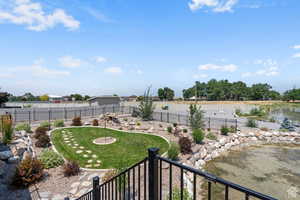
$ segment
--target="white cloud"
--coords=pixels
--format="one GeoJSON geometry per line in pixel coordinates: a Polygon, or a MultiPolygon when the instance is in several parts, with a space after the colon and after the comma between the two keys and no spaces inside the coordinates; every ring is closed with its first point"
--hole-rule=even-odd
{"type": "Polygon", "coordinates": [[[109,68],[105,68],[104,71],[108,73],[115,74],[121,74],[122,73],[122,69],[119,67],[107,67],[109,68]]]}
{"type": "Polygon", "coordinates": [[[99,56],[98,56],[94,58],[95,62],[98,63],[102,63],[107,61],[107,59],[103,57],[99,56]]]}
{"type": "Polygon", "coordinates": [[[242,77],[259,76],[275,76],[279,75],[279,72],[278,67],[267,67],[269,68],[262,69],[252,73],[251,72],[247,72],[242,74],[242,77]]]}
{"type": "Polygon", "coordinates": [[[277,61],[269,58],[270,59],[258,59],[253,62],[253,64],[260,65],[262,65],[266,67],[276,66],[278,65],[277,61]]]}
{"type": "Polygon", "coordinates": [[[232,9],[238,2],[238,0],[190,0],[192,1],[188,3],[190,10],[195,11],[201,9],[205,7],[212,8],[212,11],[215,12],[230,12],[234,11],[232,9]]]}
{"type": "Polygon", "coordinates": [[[300,58],[300,53],[297,53],[293,55],[293,58],[300,58]]]}
{"type": "Polygon", "coordinates": [[[137,74],[142,75],[143,73],[143,71],[139,69],[137,70],[137,74]]]}
{"type": "Polygon", "coordinates": [[[291,48],[296,49],[300,49],[300,45],[295,45],[291,48]]]}
{"type": "Polygon", "coordinates": [[[198,66],[198,69],[201,70],[216,70],[223,71],[232,72],[236,71],[238,67],[237,66],[233,64],[223,65],[207,64],[203,65],[198,66]]]}
{"type": "Polygon", "coordinates": [[[58,59],[61,65],[65,67],[72,68],[80,67],[82,63],[83,62],[79,59],[74,58],[71,56],[64,56],[58,59]]]}
{"type": "Polygon", "coordinates": [[[63,9],[56,9],[51,13],[46,14],[43,7],[40,3],[35,3],[30,0],[8,0],[7,5],[6,3],[4,8],[4,6],[0,6],[0,23],[11,23],[19,25],[25,25],[28,30],[37,31],[44,31],[48,29],[52,28],[59,24],[62,25],[70,30],[74,30],[79,28],[80,22],[76,20],[71,16],[67,14],[63,9]]]}

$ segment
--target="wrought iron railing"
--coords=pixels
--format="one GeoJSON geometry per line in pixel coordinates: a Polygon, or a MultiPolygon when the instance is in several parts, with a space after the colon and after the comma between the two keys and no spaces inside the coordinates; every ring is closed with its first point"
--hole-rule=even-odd
{"type": "MultiPolygon", "coordinates": [[[[148,151],[148,157],[125,170],[106,182],[99,184],[99,177],[93,177],[93,189],[89,192],[78,198],[77,200],[133,200],[137,199],[150,200],[187,200],[206,199],[210,200],[221,199],[225,200],[234,199],[243,199],[248,200],[252,199],[271,200],[277,200],[274,198],[228,181],[209,173],[198,170],[165,158],[158,154],[159,149],[155,148],[150,148],[148,151]],[[224,190],[213,190],[218,185],[223,186],[224,190]],[[232,196],[232,194],[239,192],[238,196],[232,196]],[[187,181],[187,176],[191,177],[191,181],[187,181]],[[174,180],[178,178],[180,180],[174,180]]],[[[69,198],[64,199],[68,200],[69,198]]]]}

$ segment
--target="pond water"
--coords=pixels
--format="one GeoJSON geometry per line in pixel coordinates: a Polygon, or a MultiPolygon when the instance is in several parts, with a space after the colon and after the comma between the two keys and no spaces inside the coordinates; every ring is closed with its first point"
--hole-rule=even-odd
{"type": "MultiPolygon", "coordinates": [[[[207,171],[212,173],[225,179],[273,197],[282,200],[300,200],[300,146],[291,146],[269,145],[263,145],[261,146],[249,147],[240,151],[232,151],[226,156],[220,157],[208,163],[205,167],[207,171]]],[[[220,199],[224,198],[224,186],[214,185],[214,199],[220,199]]],[[[243,196],[238,192],[230,189],[230,199],[244,199],[244,194],[243,196]]]]}
{"type": "Polygon", "coordinates": [[[298,123],[300,123],[300,108],[298,107],[287,107],[289,106],[285,107],[277,108],[271,111],[270,116],[274,117],[276,120],[281,121],[286,117],[290,120],[294,121],[298,123]]]}

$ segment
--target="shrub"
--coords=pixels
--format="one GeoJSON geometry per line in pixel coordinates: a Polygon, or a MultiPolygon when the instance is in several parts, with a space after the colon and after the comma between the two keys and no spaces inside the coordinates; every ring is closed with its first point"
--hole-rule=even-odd
{"type": "Polygon", "coordinates": [[[81,117],[74,117],[72,121],[72,124],[70,125],[75,126],[82,126],[81,117]]]}
{"type": "Polygon", "coordinates": [[[48,150],[48,149],[42,152],[39,158],[40,160],[43,164],[45,169],[53,168],[57,167],[63,164],[64,162],[63,158],[58,154],[52,150],[48,150]]]}
{"type": "Polygon", "coordinates": [[[207,138],[211,140],[217,140],[216,134],[215,136],[214,134],[210,132],[206,135],[206,139],[207,138]]]}
{"type": "Polygon", "coordinates": [[[6,120],[7,119],[3,120],[2,125],[2,142],[5,144],[9,144],[11,141],[13,137],[13,125],[11,120],[8,119],[6,120]]]}
{"type": "Polygon", "coordinates": [[[173,123],[173,127],[175,127],[176,128],[178,124],[177,123],[173,123]]]}
{"type": "Polygon", "coordinates": [[[256,122],[254,119],[248,119],[246,125],[248,127],[252,128],[256,128],[257,127],[257,123],[256,122]]]}
{"type": "Polygon", "coordinates": [[[235,109],[235,114],[239,116],[243,115],[242,114],[241,109],[235,109]]]}
{"type": "Polygon", "coordinates": [[[41,161],[35,158],[33,158],[29,156],[28,156],[22,160],[22,161],[17,167],[15,175],[13,182],[14,185],[21,186],[28,186],[33,183],[34,183],[39,180],[43,177],[43,169],[44,169],[43,165],[41,161]]]}
{"type": "Polygon", "coordinates": [[[38,139],[41,135],[46,135],[46,134],[48,130],[48,128],[46,127],[38,127],[35,131],[35,133],[34,138],[38,139]]]}
{"type": "Polygon", "coordinates": [[[191,147],[192,143],[190,139],[187,137],[180,137],[179,142],[180,149],[181,153],[186,154],[187,154],[192,152],[191,147]]]}
{"type": "Polygon", "coordinates": [[[31,132],[31,128],[29,124],[25,123],[21,123],[21,124],[16,125],[15,130],[18,131],[22,131],[23,130],[27,132],[28,133],[29,133],[31,132]]]}
{"type": "Polygon", "coordinates": [[[35,144],[36,147],[40,147],[45,148],[50,146],[50,138],[49,136],[45,134],[46,135],[40,135],[37,140],[35,144]]]}
{"type": "Polygon", "coordinates": [[[185,127],[183,130],[183,133],[187,133],[188,131],[185,127]]]}
{"type": "Polygon", "coordinates": [[[51,128],[51,123],[47,121],[45,121],[41,123],[40,126],[41,127],[47,128],[49,131],[51,128]]]}
{"type": "Polygon", "coordinates": [[[232,125],[231,125],[229,129],[229,132],[234,133],[237,131],[236,127],[232,125]]]}
{"type": "MultiPolygon", "coordinates": [[[[177,188],[173,188],[172,196],[172,200],[181,200],[181,190],[177,188]]],[[[185,187],[183,190],[183,200],[192,200],[192,198],[187,189],[185,187]]],[[[170,200],[169,195],[167,199],[170,200]]]]}
{"type": "Polygon", "coordinates": [[[141,123],[140,122],[136,122],[137,127],[138,126],[141,126],[141,123]]]}
{"type": "Polygon", "coordinates": [[[172,133],[173,128],[170,126],[168,126],[167,129],[168,133],[172,133]]]}
{"type": "Polygon", "coordinates": [[[134,109],[131,115],[133,117],[138,117],[140,114],[138,110],[134,109]]]}
{"type": "Polygon", "coordinates": [[[172,160],[177,160],[178,158],[179,153],[180,149],[179,145],[176,143],[172,142],[169,150],[168,151],[168,158],[172,160]]]}
{"type": "Polygon", "coordinates": [[[99,121],[96,119],[94,119],[92,123],[93,126],[99,126],[99,121]]]}
{"type": "Polygon", "coordinates": [[[204,112],[201,108],[201,106],[197,107],[197,105],[195,104],[191,104],[189,108],[189,117],[190,125],[192,129],[192,130],[197,129],[203,129],[205,127],[204,118],[204,112]]]}
{"type": "Polygon", "coordinates": [[[115,177],[118,173],[118,170],[114,169],[107,171],[102,178],[103,183],[108,181],[115,177]]]}
{"type": "Polygon", "coordinates": [[[79,174],[80,170],[79,164],[77,162],[73,161],[69,161],[63,165],[63,170],[64,176],[70,177],[68,176],[74,176],[78,174],[79,174]]]}
{"type": "Polygon", "coordinates": [[[250,110],[250,115],[253,116],[257,116],[261,117],[265,115],[266,114],[264,110],[260,108],[258,109],[259,108],[254,108],[250,110]]]}
{"type": "Polygon", "coordinates": [[[54,123],[54,127],[64,127],[65,125],[63,120],[56,120],[54,123]]]}
{"type": "Polygon", "coordinates": [[[220,130],[222,135],[223,135],[227,136],[229,132],[229,128],[227,126],[223,125],[221,128],[221,130],[220,130]]]}
{"type": "Polygon", "coordinates": [[[129,120],[126,118],[124,118],[124,121],[127,122],[129,120]]]}
{"type": "Polygon", "coordinates": [[[199,129],[195,129],[194,131],[193,129],[192,135],[195,143],[199,144],[202,143],[203,140],[205,135],[203,131],[204,130],[199,129]]]}
{"type": "Polygon", "coordinates": [[[277,120],[273,117],[272,116],[269,120],[269,122],[275,123],[276,121],[277,120]]]}

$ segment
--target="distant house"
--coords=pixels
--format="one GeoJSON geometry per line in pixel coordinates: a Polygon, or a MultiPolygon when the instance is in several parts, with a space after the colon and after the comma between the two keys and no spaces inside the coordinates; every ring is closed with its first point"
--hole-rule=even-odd
{"type": "Polygon", "coordinates": [[[90,105],[90,106],[94,106],[111,105],[119,105],[121,101],[120,97],[116,96],[99,96],[97,97],[93,97],[89,99],[88,100],[88,101],[90,105]]]}
{"type": "Polygon", "coordinates": [[[125,96],[121,97],[122,101],[136,101],[137,97],[136,95],[131,95],[133,96],[125,96]]]}
{"type": "Polygon", "coordinates": [[[48,95],[49,97],[49,101],[52,102],[58,103],[64,100],[65,99],[61,96],[53,95],[48,95]]]}

